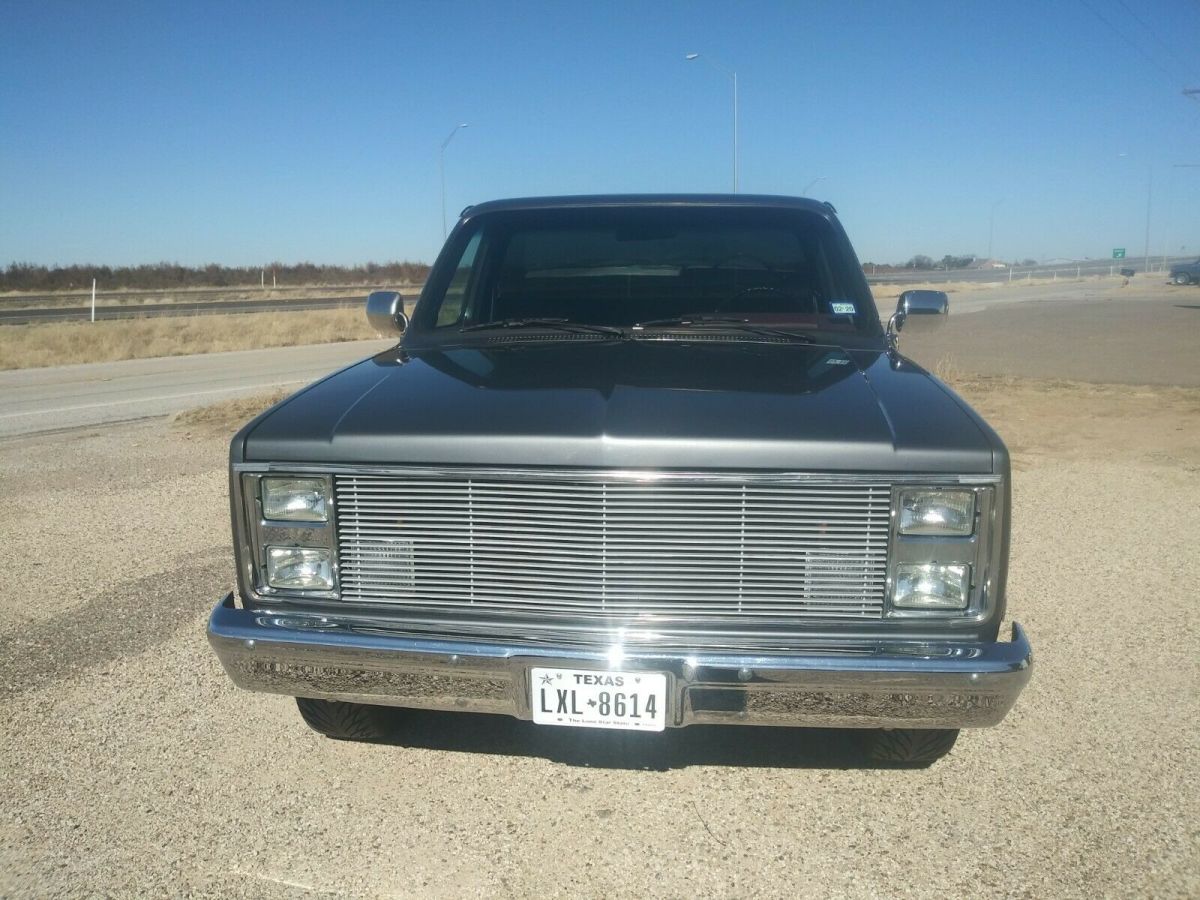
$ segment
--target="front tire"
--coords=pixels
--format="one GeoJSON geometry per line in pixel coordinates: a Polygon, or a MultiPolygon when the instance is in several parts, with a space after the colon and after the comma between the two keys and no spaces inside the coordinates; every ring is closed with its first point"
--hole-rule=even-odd
{"type": "Polygon", "coordinates": [[[1191,278],[1187,272],[1180,272],[1174,276],[1173,280],[1176,285],[1187,285],[1191,283],[1191,278]]]}
{"type": "Polygon", "coordinates": [[[386,739],[392,731],[393,710],[387,707],[347,702],[302,698],[297,697],[296,702],[301,716],[310,728],[332,739],[352,741],[378,741],[386,739]]]}
{"type": "Polygon", "coordinates": [[[929,766],[950,752],[959,734],[959,729],[886,729],[869,733],[866,739],[867,753],[870,760],[875,763],[889,765],[920,767],[929,766]]]}

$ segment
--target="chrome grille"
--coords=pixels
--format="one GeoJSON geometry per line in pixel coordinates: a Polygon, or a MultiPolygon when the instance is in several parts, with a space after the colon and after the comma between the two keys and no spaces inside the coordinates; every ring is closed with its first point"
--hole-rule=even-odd
{"type": "Polygon", "coordinates": [[[793,479],[607,476],[603,477],[482,475],[338,475],[335,480],[340,586],[344,601],[403,605],[429,611],[601,618],[605,624],[640,624],[667,620],[704,625],[723,620],[838,618],[869,619],[882,617],[887,562],[890,484],[793,479]]]}

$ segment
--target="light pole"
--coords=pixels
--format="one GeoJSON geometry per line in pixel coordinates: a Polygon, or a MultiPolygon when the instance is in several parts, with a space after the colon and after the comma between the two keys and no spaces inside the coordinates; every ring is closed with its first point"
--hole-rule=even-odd
{"type": "Polygon", "coordinates": [[[445,240],[447,233],[446,206],[446,197],[444,163],[444,154],[447,147],[459,130],[468,127],[468,123],[462,123],[456,125],[442,143],[439,152],[439,171],[441,187],[441,207],[443,231],[443,240],[445,240]]]}
{"type": "Polygon", "coordinates": [[[1170,249],[1167,234],[1171,228],[1172,204],[1175,192],[1175,169],[1200,169],[1200,163],[1172,164],[1172,170],[1167,190],[1167,209],[1164,217],[1165,221],[1163,241],[1163,262],[1164,272],[1168,270],[1170,249]]]}
{"type": "Polygon", "coordinates": [[[994,231],[994,225],[996,209],[1003,203],[1003,198],[994,202],[991,207],[989,222],[989,236],[987,257],[990,264],[992,260],[994,231]]]}
{"type": "MultiPolygon", "coordinates": [[[[1147,174],[1147,187],[1145,233],[1144,266],[1144,270],[1148,274],[1150,270],[1149,261],[1150,229],[1152,202],[1152,195],[1153,179],[1152,164],[1146,162],[1147,174]]],[[[1119,157],[1128,158],[1130,154],[1122,152],[1118,154],[1119,157]]]]}
{"type": "Polygon", "coordinates": [[[730,76],[732,80],[733,140],[733,192],[737,193],[739,189],[739,161],[738,138],[738,77],[736,71],[729,69],[708,57],[703,57],[698,53],[689,53],[684,57],[689,62],[700,58],[721,73],[730,76]]]}

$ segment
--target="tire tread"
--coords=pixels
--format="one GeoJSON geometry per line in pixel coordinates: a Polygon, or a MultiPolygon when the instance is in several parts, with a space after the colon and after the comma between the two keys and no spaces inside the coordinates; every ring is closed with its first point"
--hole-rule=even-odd
{"type": "Polygon", "coordinates": [[[869,756],[873,762],[893,764],[928,765],[948,754],[955,744],[959,733],[959,729],[893,729],[877,731],[869,740],[869,756]]]}
{"type": "Polygon", "coordinates": [[[301,716],[310,728],[333,739],[353,741],[376,741],[385,739],[389,734],[389,710],[382,707],[348,702],[302,698],[295,698],[301,716]]]}

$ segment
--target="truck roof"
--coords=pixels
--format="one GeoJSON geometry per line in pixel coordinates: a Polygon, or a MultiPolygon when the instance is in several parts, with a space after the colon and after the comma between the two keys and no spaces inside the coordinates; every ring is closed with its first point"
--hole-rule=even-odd
{"type": "Polygon", "coordinates": [[[737,207],[801,209],[827,216],[836,212],[832,204],[805,198],[771,195],[735,194],[609,194],[603,195],[547,196],[493,200],[470,206],[464,209],[461,215],[465,218],[485,213],[525,210],[612,207],[737,207]]]}

